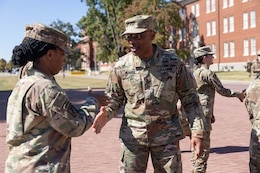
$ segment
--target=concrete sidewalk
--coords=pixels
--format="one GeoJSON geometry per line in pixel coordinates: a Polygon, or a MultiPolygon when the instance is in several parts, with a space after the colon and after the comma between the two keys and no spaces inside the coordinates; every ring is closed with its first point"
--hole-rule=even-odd
{"type": "MultiPolygon", "coordinates": [[[[215,113],[216,121],[213,125],[213,129],[211,137],[211,152],[208,164],[208,169],[207,173],[249,173],[248,166],[248,156],[249,158],[248,148],[250,133],[250,124],[244,104],[235,98],[225,98],[216,93],[215,108],[215,113]]],[[[91,129],[83,135],[72,140],[72,150],[71,161],[72,173],[114,173],[118,172],[119,158],[119,151],[120,145],[118,137],[121,118],[113,118],[104,128],[101,134],[95,135],[91,129]]],[[[183,169],[183,173],[190,173],[191,167],[190,158],[191,154],[189,150],[189,139],[185,138],[180,144],[182,153],[183,169]]],[[[0,124],[0,146],[1,150],[0,161],[0,172],[4,172],[4,163],[8,153],[5,143],[5,133],[6,125],[4,120],[0,124]]],[[[85,99],[84,94],[87,90],[68,90],[68,94],[72,102],[76,105],[80,105],[83,101],[85,99]]],[[[225,84],[226,87],[239,91],[247,87],[248,83],[240,83],[230,82],[225,84]]],[[[149,163],[147,173],[152,173],[153,169],[150,160],[149,163]]],[[[6,98],[2,97],[2,91],[0,94],[1,106],[6,98]]],[[[3,114],[5,108],[0,106],[3,114]]]]}

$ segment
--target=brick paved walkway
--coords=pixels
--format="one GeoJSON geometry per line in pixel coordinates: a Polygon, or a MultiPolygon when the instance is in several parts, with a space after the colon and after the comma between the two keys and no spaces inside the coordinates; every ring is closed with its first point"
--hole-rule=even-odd
{"type": "MultiPolygon", "coordinates": [[[[237,98],[225,98],[216,93],[215,108],[215,113],[216,121],[213,125],[213,129],[211,137],[211,152],[208,164],[208,173],[249,173],[248,168],[248,147],[250,131],[250,125],[244,103],[241,103],[237,98]]],[[[120,144],[118,138],[118,133],[121,120],[120,118],[114,118],[106,125],[101,134],[97,135],[94,134],[91,129],[84,134],[83,136],[72,139],[72,152],[71,161],[72,173],[114,173],[118,172],[119,154],[119,150],[120,144]]],[[[4,163],[8,153],[5,143],[5,121],[0,122],[0,146],[1,150],[0,159],[0,172],[4,172],[4,163]]],[[[184,173],[189,173],[191,168],[189,146],[189,139],[187,138],[181,141],[181,147],[184,173]]],[[[68,90],[68,94],[74,104],[78,105],[82,103],[84,98],[85,90],[68,90]]],[[[5,103],[9,92],[0,92],[0,104],[1,113],[0,118],[3,120],[5,113],[5,103]]],[[[249,83],[240,83],[224,82],[225,86],[235,90],[241,90],[247,87],[249,83]]],[[[147,173],[153,173],[151,162],[149,162],[147,173]]]]}

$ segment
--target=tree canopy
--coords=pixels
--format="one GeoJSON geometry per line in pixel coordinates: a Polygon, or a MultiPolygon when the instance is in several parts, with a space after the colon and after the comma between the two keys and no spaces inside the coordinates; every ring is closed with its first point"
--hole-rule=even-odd
{"type": "MultiPolygon", "coordinates": [[[[116,60],[124,51],[128,44],[124,39],[122,39],[121,35],[124,30],[124,20],[135,15],[144,14],[149,14],[153,15],[155,24],[155,28],[157,33],[154,41],[164,48],[168,48],[168,40],[171,32],[175,32],[182,27],[182,21],[179,15],[180,6],[176,3],[165,0],[98,0],[84,0],[88,8],[86,15],[81,18],[77,25],[83,31],[84,36],[89,36],[98,43],[97,58],[99,61],[108,62],[112,62],[116,60]]],[[[174,40],[178,39],[175,35],[174,40]]]]}

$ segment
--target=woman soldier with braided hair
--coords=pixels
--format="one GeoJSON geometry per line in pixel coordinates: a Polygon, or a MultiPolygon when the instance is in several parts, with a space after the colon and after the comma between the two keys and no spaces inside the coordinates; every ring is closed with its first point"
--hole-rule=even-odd
{"type": "Polygon", "coordinates": [[[92,124],[98,105],[97,99],[88,96],[85,103],[77,110],[72,104],[63,90],[56,82],[54,76],[60,71],[65,59],[65,53],[69,52],[67,46],[67,39],[66,35],[59,31],[42,24],[34,24],[26,27],[26,35],[22,43],[13,49],[12,62],[16,65],[21,66],[20,74],[20,78],[12,92],[8,100],[7,111],[7,132],[6,141],[9,148],[9,155],[6,161],[5,168],[5,173],[22,172],[70,173],[70,168],[71,138],[82,135],[92,124]]]}

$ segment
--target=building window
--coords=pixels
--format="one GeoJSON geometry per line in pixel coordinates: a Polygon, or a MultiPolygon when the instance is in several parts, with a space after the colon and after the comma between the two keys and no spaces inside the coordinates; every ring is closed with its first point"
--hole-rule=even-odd
{"type": "Polygon", "coordinates": [[[249,47],[248,43],[249,45],[248,40],[244,40],[243,43],[243,49],[244,53],[243,54],[244,56],[248,56],[249,54],[249,47]]]}
{"type": "Polygon", "coordinates": [[[229,17],[229,32],[234,32],[234,16],[230,16],[232,17],[229,17]]]}
{"type": "Polygon", "coordinates": [[[216,11],[216,4],[215,0],[211,0],[211,10],[212,12],[216,11]]]}
{"type": "Polygon", "coordinates": [[[223,8],[227,8],[228,6],[228,0],[223,0],[223,8]]]}
{"type": "Polygon", "coordinates": [[[256,55],[256,39],[255,38],[251,38],[251,44],[250,42],[251,48],[251,55],[256,55]]]}
{"type": "Polygon", "coordinates": [[[250,14],[250,26],[251,28],[255,28],[256,26],[256,16],[255,11],[251,11],[250,14]]]}
{"type": "Polygon", "coordinates": [[[242,0],[242,3],[247,2],[249,1],[247,0],[242,0]]]}
{"type": "Polygon", "coordinates": [[[230,43],[230,57],[235,57],[235,44],[232,40],[230,43]]]}
{"type": "Polygon", "coordinates": [[[183,40],[186,40],[187,35],[186,28],[183,28],[183,40]]]}
{"type": "Polygon", "coordinates": [[[234,6],[234,0],[229,0],[229,7],[234,6]]]}
{"type": "Polygon", "coordinates": [[[186,40],[186,28],[182,28],[184,29],[180,29],[179,32],[179,41],[183,41],[186,40]]]}
{"type": "Polygon", "coordinates": [[[191,24],[191,28],[192,30],[191,31],[192,35],[192,39],[196,38],[199,34],[199,26],[197,20],[192,20],[191,24]]]}
{"type": "Polygon", "coordinates": [[[195,17],[195,6],[193,4],[191,7],[191,12],[195,17]]]}
{"type": "Polygon", "coordinates": [[[216,35],[216,21],[212,21],[211,23],[212,29],[211,27],[212,31],[212,35],[216,35]]]}
{"type": "Polygon", "coordinates": [[[223,33],[227,33],[228,31],[228,18],[224,18],[223,21],[223,33]]]}
{"type": "Polygon", "coordinates": [[[198,17],[200,15],[200,11],[199,4],[194,5],[196,6],[192,5],[191,8],[191,13],[195,15],[194,16],[198,17]]]}
{"type": "Polygon", "coordinates": [[[226,41],[224,44],[224,57],[228,57],[229,53],[229,45],[226,41]]]}
{"type": "Polygon", "coordinates": [[[206,34],[208,35],[206,36],[211,36],[211,23],[209,22],[207,22],[206,26],[207,30],[206,34]]]}
{"type": "Polygon", "coordinates": [[[211,11],[211,7],[210,9],[211,5],[210,7],[211,3],[210,5],[210,0],[206,0],[206,13],[210,13],[211,11]]]}
{"type": "Polygon", "coordinates": [[[243,29],[248,29],[248,13],[243,13],[243,29]]]}
{"type": "Polygon", "coordinates": [[[206,0],[206,13],[208,13],[216,11],[216,5],[215,0],[206,0]]]}
{"type": "Polygon", "coordinates": [[[196,4],[196,17],[200,16],[200,11],[199,4],[196,4]]]}

